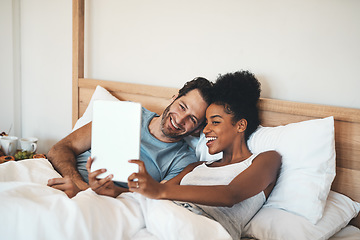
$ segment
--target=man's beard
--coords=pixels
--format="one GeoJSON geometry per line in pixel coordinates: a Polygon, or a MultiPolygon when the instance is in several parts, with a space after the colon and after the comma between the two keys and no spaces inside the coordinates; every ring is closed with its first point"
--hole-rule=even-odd
{"type": "MultiPolygon", "coordinates": [[[[161,123],[161,130],[164,135],[169,138],[177,140],[181,139],[189,135],[190,133],[179,132],[175,132],[169,131],[166,127],[165,129],[165,124],[168,120],[169,121],[171,125],[170,119],[170,115],[168,115],[170,108],[172,104],[170,104],[164,111],[162,116],[161,123]]],[[[182,129],[181,129],[181,130],[185,131],[182,129]]]]}

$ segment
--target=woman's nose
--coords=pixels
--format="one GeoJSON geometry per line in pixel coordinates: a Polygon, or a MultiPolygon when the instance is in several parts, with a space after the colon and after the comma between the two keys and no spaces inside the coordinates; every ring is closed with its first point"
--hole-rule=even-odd
{"type": "Polygon", "coordinates": [[[209,130],[208,124],[206,124],[203,130],[203,133],[205,134],[210,131],[209,130]]]}

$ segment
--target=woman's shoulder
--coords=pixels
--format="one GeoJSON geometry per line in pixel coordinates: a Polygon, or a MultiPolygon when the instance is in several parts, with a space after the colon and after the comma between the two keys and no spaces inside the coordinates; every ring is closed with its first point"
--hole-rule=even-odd
{"type": "Polygon", "coordinates": [[[281,157],[280,153],[275,150],[267,150],[269,151],[265,151],[258,154],[256,155],[259,156],[272,157],[281,158],[281,157]]]}
{"type": "Polygon", "coordinates": [[[194,168],[204,163],[206,163],[206,161],[199,161],[192,163],[187,166],[194,168]]]}
{"type": "Polygon", "coordinates": [[[197,167],[207,162],[203,161],[196,161],[198,162],[194,162],[186,166],[183,171],[186,172],[190,172],[196,168],[197,167]]]}
{"type": "Polygon", "coordinates": [[[258,154],[256,156],[253,161],[259,162],[263,162],[277,164],[281,164],[282,157],[279,152],[278,152],[275,150],[268,150],[270,151],[265,151],[258,154]]]}

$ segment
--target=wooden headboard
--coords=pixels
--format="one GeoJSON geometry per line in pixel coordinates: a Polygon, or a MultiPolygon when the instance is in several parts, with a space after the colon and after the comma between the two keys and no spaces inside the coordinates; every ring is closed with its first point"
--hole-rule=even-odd
{"type": "MultiPolygon", "coordinates": [[[[263,126],[275,126],[312,119],[334,116],[335,122],[336,169],[336,176],[332,186],[332,190],[346,195],[355,201],[360,202],[360,109],[354,109],[313,104],[293,102],[262,98],[259,105],[261,120],[263,126]]],[[[74,124],[79,117],[81,117],[85,110],[97,85],[100,85],[108,90],[115,96],[122,100],[128,100],[140,102],[146,108],[152,111],[159,113],[167,106],[172,96],[176,93],[178,89],[165,87],[109,81],[84,78],[84,0],[73,0],[73,105],[73,110],[72,119],[74,124]]],[[[360,216],[352,221],[353,225],[360,227],[360,216]]]]}

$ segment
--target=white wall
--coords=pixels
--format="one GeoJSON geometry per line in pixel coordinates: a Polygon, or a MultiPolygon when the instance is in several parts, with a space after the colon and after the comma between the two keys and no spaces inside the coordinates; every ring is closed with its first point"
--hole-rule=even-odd
{"type": "Polygon", "coordinates": [[[229,0],[225,1],[211,0],[196,0],[170,1],[166,0],[148,1],[120,1],[112,0],[105,4],[100,1],[88,1],[88,50],[89,62],[87,75],[97,78],[141,82],[180,87],[183,82],[199,75],[214,79],[220,73],[242,69],[248,69],[254,72],[263,83],[263,96],[281,99],[360,108],[360,98],[358,94],[360,87],[360,13],[360,1],[316,0],[294,1],[290,0],[260,1],[229,0]]]}
{"type": "MultiPolygon", "coordinates": [[[[300,1],[286,0],[262,1],[228,0],[224,1],[212,0],[184,0],[180,1],[162,0],[135,0],[131,1],[119,0],[96,1],[86,0],[86,77],[179,87],[186,81],[196,76],[203,76],[213,80],[218,74],[247,68],[257,75],[263,86],[263,97],[347,107],[360,108],[359,89],[360,85],[360,0],[306,0],[300,1]]],[[[40,140],[40,151],[46,152],[51,145],[71,131],[71,1],[55,0],[24,0],[20,2],[21,102],[21,136],[37,136],[40,140]]],[[[0,67],[1,88],[7,87],[6,98],[14,98],[14,92],[11,72],[2,71],[8,67],[0,67]]],[[[0,96],[0,104],[5,111],[0,113],[0,131],[5,130],[15,115],[10,107],[4,108],[4,97],[0,96]]],[[[6,52],[6,58],[12,58],[12,40],[7,37],[1,37],[0,52],[6,52]]],[[[13,27],[3,22],[13,16],[0,14],[1,26],[8,33],[13,27]]],[[[1,13],[9,9],[9,0],[1,0],[0,5],[1,13]]],[[[14,101],[6,100],[6,106],[15,105],[14,101]]],[[[0,62],[4,63],[4,57],[0,56],[0,62]]]]}
{"type": "Polygon", "coordinates": [[[0,46],[1,53],[0,58],[1,63],[0,80],[0,102],[1,106],[0,117],[0,131],[8,132],[9,126],[14,125],[10,134],[20,137],[39,137],[39,152],[46,153],[53,144],[68,134],[71,129],[71,74],[72,18],[71,1],[55,0],[48,1],[44,0],[0,0],[0,16],[1,30],[5,29],[5,32],[1,31],[0,46]],[[17,87],[16,75],[19,68],[21,72],[20,81],[21,87],[17,87]],[[13,31],[19,31],[19,46],[16,45],[17,35],[13,31]],[[16,28],[16,23],[19,19],[20,28],[16,28]],[[20,52],[20,58],[17,62],[17,52],[20,52]],[[15,125],[18,120],[19,124],[15,125]]]}
{"type": "Polygon", "coordinates": [[[22,136],[34,136],[39,138],[39,151],[47,152],[49,147],[68,134],[71,127],[71,71],[72,58],[71,54],[72,40],[72,6],[71,1],[53,0],[49,1],[43,0],[32,0],[30,1],[21,1],[21,61],[22,83],[22,136]]]}
{"type": "Polygon", "coordinates": [[[19,77],[15,78],[15,69],[19,64],[15,59],[16,55],[15,42],[15,32],[19,32],[16,23],[16,19],[13,20],[14,16],[14,11],[18,10],[18,6],[13,6],[12,0],[1,0],[0,3],[0,44],[0,114],[0,132],[9,132],[13,135],[18,133],[19,126],[20,126],[16,120],[20,111],[16,110],[19,105],[19,100],[18,95],[15,95],[15,86],[19,81],[19,77]]]}

